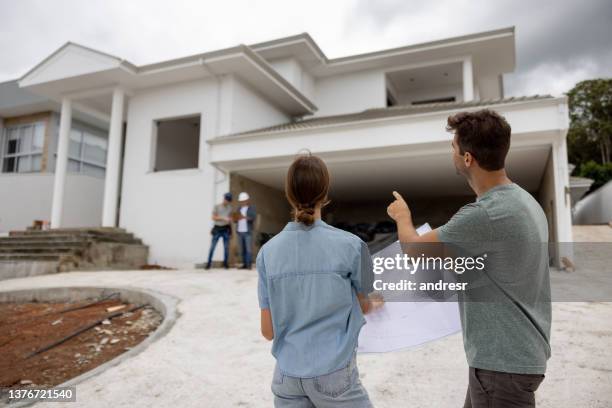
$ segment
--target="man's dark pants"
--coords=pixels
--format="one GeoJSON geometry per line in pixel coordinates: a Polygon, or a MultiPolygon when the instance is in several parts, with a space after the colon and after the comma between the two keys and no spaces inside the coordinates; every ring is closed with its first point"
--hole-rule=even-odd
{"type": "Polygon", "coordinates": [[[208,266],[210,266],[212,262],[212,257],[218,241],[220,237],[223,239],[224,251],[224,267],[228,268],[229,248],[230,227],[215,227],[212,232],[212,240],[208,258],[208,266]]]}
{"type": "Polygon", "coordinates": [[[535,407],[535,393],[544,378],[544,374],[516,374],[486,370],[470,367],[469,370],[469,383],[464,408],[524,408],[535,407]]]}
{"type": "Polygon", "coordinates": [[[242,259],[244,264],[243,267],[246,268],[250,268],[252,261],[251,257],[252,251],[252,234],[249,230],[249,232],[238,232],[238,234],[241,246],[242,254],[242,259]]]}

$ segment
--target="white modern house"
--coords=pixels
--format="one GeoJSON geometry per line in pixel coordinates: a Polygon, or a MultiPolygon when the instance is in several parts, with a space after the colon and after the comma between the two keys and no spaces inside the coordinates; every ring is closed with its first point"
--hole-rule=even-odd
{"type": "MultiPolygon", "coordinates": [[[[332,174],[332,204],[324,216],[330,222],[372,222],[384,220],[392,189],[400,191],[409,201],[418,222],[429,221],[434,227],[444,222],[462,205],[475,199],[465,181],[455,173],[450,155],[451,134],[445,131],[446,118],[457,111],[491,108],[505,116],[513,128],[512,145],[507,164],[510,177],[537,197],[549,219],[551,241],[564,242],[572,241],[566,137],[568,126],[566,98],[544,97],[503,98],[503,75],[515,69],[515,28],[503,29],[329,60],[307,33],[257,44],[239,46],[138,67],[121,58],[69,42],[27,72],[18,80],[19,88],[60,104],[57,156],[55,160],[50,219],[52,228],[66,226],[75,198],[68,194],[70,174],[70,130],[78,112],[106,123],[108,130],[103,191],[97,225],[122,227],[142,238],[150,248],[150,261],[170,266],[189,266],[204,261],[210,239],[211,209],[226,191],[248,190],[259,213],[258,230],[270,233],[278,232],[290,216],[282,190],[287,166],[298,151],[305,148],[326,159],[332,174]]],[[[10,197],[12,191],[2,189],[2,197],[10,197]]]]}

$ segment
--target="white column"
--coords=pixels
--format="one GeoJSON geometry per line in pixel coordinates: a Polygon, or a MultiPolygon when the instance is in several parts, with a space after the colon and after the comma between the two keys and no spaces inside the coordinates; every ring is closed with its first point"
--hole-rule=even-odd
{"type": "MultiPolygon", "coordinates": [[[[6,143],[3,136],[4,136],[4,132],[3,119],[4,118],[0,117],[0,166],[2,165],[3,150],[6,143]]],[[[2,169],[0,168],[0,172],[2,172],[2,169]]]]}
{"type": "Polygon", "coordinates": [[[462,68],[463,76],[463,98],[465,102],[472,101],[474,98],[474,86],[473,73],[472,58],[468,57],[463,60],[463,70],[462,68]]]}
{"type": "Polygon", "coordinates": [[[121,88],[115,88],[113,92],[107,157],[103,207],[102,226],[114,227],[116,219],[118,196],[121,148],[123,117],[125,93],[121,88]]]}
{"type": "Polygon", "coordinates": [[[60,228],[62,219],[65,184],[68,159],[68,151],[72,117],[72,104],[70,98],[63,98],[62,101],[59,132],[59,137],[55,169],[53,195],[51,220],[50,223],[51,228],[60,228]]]}
{"type": "Polygon", "coordinates": [[[572,221],[571,212],[571,201],[569,193],[569,178],[567,154],[566,139],[567,130],[562,130],[559,134],[560,138],[553,143],[552,154],[554,175],[555,195],[555,218],[557,236],[556,237],[556,243],[558,247],[557,254],[556,265],[560,267],[562,257],[574,261],[572,221]]]}

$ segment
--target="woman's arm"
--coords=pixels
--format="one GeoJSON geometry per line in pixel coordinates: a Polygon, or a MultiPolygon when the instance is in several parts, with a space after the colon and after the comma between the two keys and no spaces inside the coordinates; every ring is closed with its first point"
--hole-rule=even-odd
{"type": "Polygon", "coordinates": [[[266,308],[267,309],[261,309],[261,332],[264,338],[271,341],[274,337],[274,334],[270,309],[266,308]]]}
{"type": "Polygon", "coordinates": [[[380,294],[375,293],[368,296],[361,293],[357,293],[357,295],[360,305],[363,314],[367,314],[383,306],[384,300],[380,294]]]}

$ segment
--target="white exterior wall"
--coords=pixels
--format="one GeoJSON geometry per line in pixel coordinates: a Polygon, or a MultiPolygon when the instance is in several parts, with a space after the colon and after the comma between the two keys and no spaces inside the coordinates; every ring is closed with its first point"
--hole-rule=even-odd
{"type": "Polygon", "coordinates": [[[311,74],[304,70],[300,63],[294,58],[282,58],[284,59],[273,60],[269,62],[272,67],[285,79],[290,83],[298,90],[304,94],[307,98],[312,99],[315,97],[314,86],[314,80],[311,74]]]}
{"type": "Polygon", "coordinates": [[[299,89],[301,86],[301,81],[302,69],[298,61],[294,58],[284,58],[277,60],[273,60],[269,62],[272,67],[285,79],[289,82],[295,87],[299,89]]]}
{"type": "Polygon", "coordinates": [[[239,80],[229,76],[225,81],[230,81],[231,94],[231,102],[228,106],[231,112],[229,116],[231,117],[230,133],[236,133],[275,125],[288,122],[291,118],[271,104],[255,91],[239,80]]]}
{"type": "Polygon", "coordinates": [[[311,100],[314,100],[316,96],[315,84],[315,80],[313,76],[306,71],[302,71],[302,81],[300,90],[305,96],[311,100]]]}
{"type": "MultiPolygon", "coordinates": [[[[0,233],[5,233],[11,230],[22,230],[31,225],[34,220],[50,220],[54,177],[53,173],[33,173],[25,174],[3,173],[0,176],[0,190],[2,197],[0,201],[0,233]]],[[[103,179],[83,174],[67,173],[62,221],[62,227],[88,227],[101,225],[102,207],[104,183],[103,179]]]]}
{"type": "Polygon", "coordinates": [[[323,116],[358,112],[366,109],[386,106],[386,82],[384,72],[379,70],[369,70],[348,74],[338,75],[327,77],[317,78],[315,82],[315,98],[314,102],[318,109],[315,116],[323,116]]]}
{"type": "Polygon", "coordinates": [[[287,117],[261,97],[229,75],[218,79],[185,82],[136,93],[128,102],[127,128],[122,186],[122,198],[119,225],[139,236],[150,249],[149,262],[173,267],[190,267],[206,259],[210,242],[211,216],[213,207],[229,189],[229,178],[209,164],[206,140],[220,134],[268,126],[287,121],[287,117]],[[155,120],[194,115],[201,114],[198,169],[192,169],[151,172],[151,154],[155,120]]]}
{"type": "Polygon", "coordinates": [[[202,257],[209,239],[209,222],[212,206],[213,168],[205,162],[205,140],[213,136],[217,125],[217,83],[213,80],[182,83],[167,87],[152,89],[135,94],[128,102],[127,125],[122,185],[122,196],[119,225],[134,233],[150,248],[149,262],[172,266],[180,266],[181,262],[202,257]],[[154,120],[185,116],[201,114],[199,153],[199,168],[158,172],[151,172],[154,126],[154,120]]]}
{"type": "Polygon", "coordinates": [[[487,100],[492,99],[498,99],[503,98],[503,91],[501,88],[501,84],[500,79],[498,75],[491,76],[482,76],[476,79],[475,91],[479,98],[487,100]]]}

